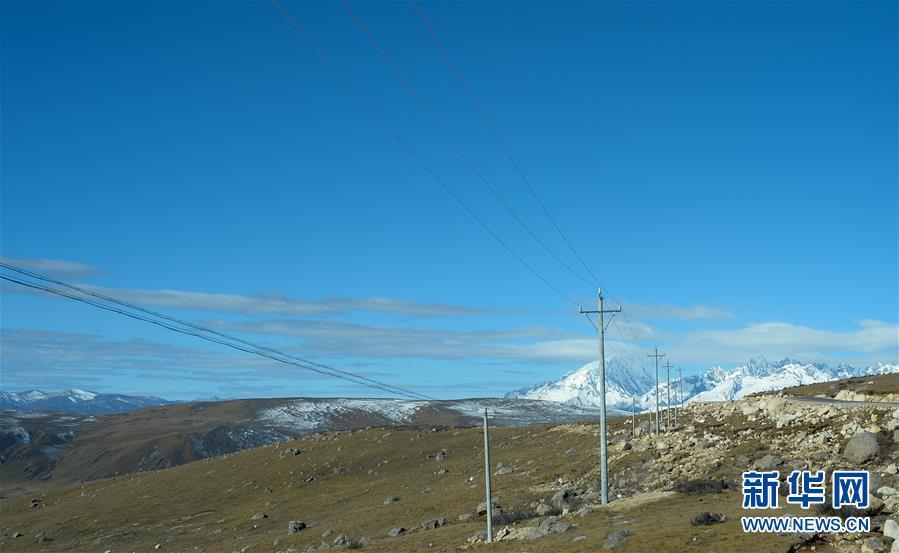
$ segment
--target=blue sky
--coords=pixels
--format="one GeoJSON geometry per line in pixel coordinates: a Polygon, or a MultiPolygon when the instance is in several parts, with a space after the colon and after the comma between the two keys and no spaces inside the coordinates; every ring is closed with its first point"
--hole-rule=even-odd
{"type": "MultiPolygon", "coordinates": [[[[268,3],[48,3],[2,2],[1,152],[2,254],[6,259],[164,311],[439,397],[494,395],[563,373],[595,358],[595,338],[576,309],[520,266],[419,167],[268,3]]],[[[528,178],[591,268],[625,308],[644,347],[658,346],[690,371],[741,364],[753,355],[861,363],[897,360],[899,237],[897,182],[897,6],[896,2],[428,3],[420,5],[528,178]]],[[[3,389],[79,387],[170,396],[371,395],[370,391],[223,349],[68,301],[26,294],[7,286],[2,293],[3,389]]],[[[563,269],[518,226],[420,110],[339,3],[287,3],[283,6],[459,196],[531,265],[578,303],[595,305],[595,290],[563,269]]],[[[477,115],[409,3],[350,4],[488,180],[532,229],[572,267],[580,268],[477,115]]],[[[615,319],[608,354],[644,355],[627,330],[615,319]]]]}

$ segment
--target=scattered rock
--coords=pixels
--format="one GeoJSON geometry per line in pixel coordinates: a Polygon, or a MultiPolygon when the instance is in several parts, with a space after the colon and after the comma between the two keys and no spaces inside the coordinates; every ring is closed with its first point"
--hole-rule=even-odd
{"type": "Polygon", "coordinates": [[[261,512],[256,512],[253,516],[252,514],[251,520],[260,520],[268,517],[267,516],[267,515],[261,512]]]}
{"type": "Polygon", "coordinates": [[[446,457],[446,456],[445,452],[440,451],[435,457],[436,461],[439,462],[443,461],[446,457]]]}
{"type": "Polygon", "coordinates": [[[487,532],[482,530],[477,532],[468,539],[468,542],[471,543],[482,542],[487,540],[487,532]]]}
{"type": "Polygon", "coordinates": [[[347,533],[341,533],[333,540],[333,544],[338,546],[343,545],[351,545],[352,541],[347,533]]]}
{"type": "Polygon", "coordinates": [[[573,498],[573,494],[571,490],[567,488],[563,488],[554,494],[551,499],[551,504],[557,508],[562,509],[569,508],[569,501],[573,498]]]}
{"type": "Polygon", "coordinates": [[[582,541],[586,539],[586,536],[582,535],[577,535],[579,536],[575,536],[572,541],[575,542],[577,542],[582,541]]]}
{"type": "Polygon", "coordinates": [[[888,537],[895,539],[893,540],[899,539],[899,523],[892,519],[887,519],[884,524],[883,529],[883,534],[888,537]]]}
{"type": "Polygon", "coordinates": [[[384,505],[389,505],[400,501],[400,497],[394,496],[393,496],[384,500],[384,505]]]}
{"type": "Polygon", "coordinates": [[[709,525],[723,522],[728,519],[726,516],[720,513],[700,512],[691,519],[691,524],[695,526],[698,525],[709,525]]]}
{"type": "Polygon", "coordinates": [[[622,529],[615,532],[608,536],[606,541],[603,546],[604,549],[611,549],[616,547],[620,544],[627,538],[632,535],[631,532],[626,529],[622,529]]]}
{"type": "Polygon", "coordinates": [[[787,404],[787,400],[781,397],[775,397],[768,400],[765,405],[765,409],[771,414],[777,414],[783,411],[787,404]]]}
{"type": "Polygon", "coordinates": [[[861,432],[852,437],[847,443],[843,454],[846,459],[856,464],[860,464],[875,458],[880,452],[880,447],[875,434],[868,432],[861,432]]]}
{"type": "Polygon", "coordinates": [[[757,470],[772,470],[783,463],[782,459],[779,458],[771,454],[767,454],[754,462],[753,467],[757,470]]]}
{"type": "Polygon", "coordinates": [[[11,537],[14,538],[23,537],[21,536],[25,535],[20,532],[17,531],[12,533],[11,537]]]}
{"type": "Polygon", "coordinates": [[[423,529],[434,529],[446,525],[446,518],[433,518],[435,519],[430,519],[422,521],[421,525],[423,529]]]}
{"type": "Polygon", "coordinates": [[[394,527],[388,532],[388,536],[393,537],[395,537],[406,532],[406,529],[402,527],[394,527]]]}
{"type": "Polygon", "coordinates": [[[861,549],[861,553],[881,553],[886,550],[886,545],[882,539],[878,537],[874,536],[869,538],[862,542],[861,549]]]}
{"type": "Polygon", "coordinates": [[[301,521],[290,521],[288,524],[288,534],[293,534],[299,532],[307,527],[305,523],[301,521]]]}
{"type": "Polygon", "coordinates": [[[540,503],[536,509],[536,514],[539,516],[547,516],[553,513],[554,509],[550,504],[540,503]]]}
{"type": "MultiPolygon", "coordinates": [[[[477,507],[476,511],[479,516],[486,515],[487,511],[487,501],[479,503],[477,507]]],[[[492,509],[492,514],[495,516],[499,515],[502,511],[501,506],[494,502],[492,509]]]]}
{"type": "Polygon", "coordinates": [[[570,529],[571,525],[553,518],[546,518],[539,523],[538,528],[546,534],[551,533],[562,533],[570,529]]]}
{"type": "Polygon", "coordinates": [[[36,538],[37,543],[43,543],[49,541],[50,541],[50,539],[46,534],[45,532],[39,532],[39,533],[35,535],[35,540],[36,538]]]}
{"type": "Polygon", "coordinates": [[[458,516],[458,521],[463,522],[467,521],[472,518],[472,514],[470,513],[463,513],[458,516]]]}

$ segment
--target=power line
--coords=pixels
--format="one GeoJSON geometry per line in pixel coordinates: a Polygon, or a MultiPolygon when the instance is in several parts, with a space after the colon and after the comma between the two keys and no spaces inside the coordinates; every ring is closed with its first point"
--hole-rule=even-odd
{"type": "MultiPolygon", "coordinates": [[[[395,395],[399,395],[412,399],[435,399],[425,395],[404,389],[344,371],[326,370],[307,363],[300,362],[289,359],[290,355],[260,346],[253,345],[254,350],[231,342],[181,328],[147,317],[121,309],[107,305],[57,289],[39,284],[0,274],[1,279],[23,286],[68,298],[108,311],[153,324],[178,333],[192,336],[228,347],[315,372],[324,375],[342,379],[367,387],[381,390],[395,395]],[[275,352],[275,354],[266,354],[264,350],[275,352]]],[[[203,332],[215,332],[203,328],[203,332]]]]}
{"type": "Polygon", "coordinates": [[[454,74],[457,80],[463,88],[483,121],[512,164],[518,174],[553,226],[566,243],[572,252],[592,277],[596,286],[601,286],[599,280],[580,255],[552,216],[507,146],[484,111],[471,88],[465,80],[449,53],[421,9],[416,0],[410,0],[422,22],[454,74]]]}
{"type": "MultiPolygon", "coordinates": [[[[481,105],[472,88],[464,78],[461,72],[416,0],[410,0],[425,28],[461,86],[484,123],[511,163],[519,176],[552,225],[565,242],[570,250],[593,279],[593,284],[608,290],[588,265],[556,221],[504,141],[481,105]]],[[[627,325],[636,342],[644,351],[648,351],[637,336],[627,315],[623,313],[627,325]]],[[[621,304],[620,300],[610,293],[606,293],[608,297],[621,304]]]]}
{"type": "Polygon", "coordinates": [[[489,182],[470,157],[450,134],[448,130],[427,105],[406,76],[358,16],[346,0],[341,0],[343,6],[371,45],[378,52],[385,64],[401,82],[409,94],[413,97],[420,108],[444,136],[453,148],[467,164],[486,188],[492,193],[497,200],[510,214],[521,227],[548,253],[561,265],[573,275],[590,286],[597,284],[590,281],[575,270],[563,260],[529,227],[493,185],[489,182]]]}
{"type": "Polygon", "coordinates": [[[559,289],[527,262],[509,245],[503,240],[470,208],[434,170],[423,158],[374,107],[353,83],[319,47],[277,0],[272,0],[273,4],[281,13],[294,33],[298,35],[349,89],[352,93],[377,120],[445,191],[497,242],[521,264],[547,286],[571,304],[575,306],[579,304],[559,289]]]}
{"type": "MultiPolygon", "coordinates": [[[[312,365],[328,371],[331,371],[367,381],[379,385],[385,384],[369,378],[300,357],[293,354],[285,353],[229,334],[205,327],[119,299],[88,289],[64,282],[55,278],[6,263],[0,261],[0,267],[40,280],[68,288],[72,290],[128,308],[148,314],[186,327],[216,335],[228,340],[232,340],[254,348],[284,356],[306,364],[312,365]]],[[[398,391],[406,391],[399,388],[394,388],[398,391]]]]}
{"type": "MultiPolygon", "coordinates": [[[[494,232],[439,176],[423,158],[376,109],[341,70],[319,47],[277,0],[271,1],[284,17],[293,31],[312,49],[319,58],[350,90],[356,98],[444,190],[497,242],[525,268],[560,296],[573,305],[579,305],[522,258],[514,249],[494,232]]],[[[585,278],[575,271],[545,245],[514,212],[482,174],[429,108],[402,72],[345,1],[344,6],[365,35],[428,116],[475,172],[486,186],[492,190],[497,198],[516,218],[523,227],[559,262],[580,279],[589,283],[585,278]]],[[[473,92],[466,82],[416,2],[411,0],[422,21],[443,54],[457,78],[465,89],[488,128],[497,140],[549,220],[597,285],[604,287],[556,222],[483,110],[473,92]]],[[[629,320],[625,314],[625,320],[636,342],[644,349],[629,320]]],[[[610,293],[609,298],[621,302],[610,293]]]]}

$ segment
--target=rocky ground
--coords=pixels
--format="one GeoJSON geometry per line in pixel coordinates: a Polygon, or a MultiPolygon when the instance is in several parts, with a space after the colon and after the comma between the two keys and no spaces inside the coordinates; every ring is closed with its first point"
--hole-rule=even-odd
{"type": "MultiPolygon", "coordinates": [[[[899,532],[899,480],[898,411],[887,405],[817,405],[775,395],[740,401],[691,405],[679,415],[677,427],[654,437],[647,416],[641,416],[633,437],[630,418],[614,419],[610,425],[610,505],[598,505],[597,425],[580,424],[494,429],[491,434],[496,511],[494,544],[486,544],[482,436],[479,428],[427,427],[396,429],[372,428],[354,431],[325,433],[161,470],[47,489],[30,497],[0,500],[0,548],[4,551],[251,551],[292,552],[346,548],[376,551],[594,551],[605,548],[620,551],[818,551],[865,552],[890,551],[899,532]],[[793,469],[827,470],[864,468],[872,472],[871,533],[838,535],[744,534],[740,527],[741,508],[740,473],[750,468],[779,470],[784,478],[793,469]]],[[[767,514],[817,514],[792,505],[767,514]]]]}

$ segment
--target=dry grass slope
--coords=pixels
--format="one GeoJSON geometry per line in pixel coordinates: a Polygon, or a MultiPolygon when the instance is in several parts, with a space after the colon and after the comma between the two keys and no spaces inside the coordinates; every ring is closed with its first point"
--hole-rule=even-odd
{"type": "MultiPolygon", "coordinates": [[[[473,511],[483,498],[482,436],[479,428],[373,429],[318,435],[167,469],[50,489],[38,496],[0,501],[0,547],[4,552],[25,551],[93,552],[152,551],[158,544],[161,551],[281,551],[316,546],[345,532],[353,538],[369,537],[365,551],[455,551],[485,524],[473,511]],[[427,531],[420,527],[423,519],[446,517],[448,525],[427,531]],[[301,520],[310,527],[291,536],[286,532],[290,520],[301,520]],[[389,529],[400,526],[410,531],[397,537],[387,537],[389,529]],[[50,540],[38,543],[34,536],[43,531],[50,540]],[[464,512],[474,516],[466,523],[457,520],[464,512]],[[400,497],[397,502],[385,506],[385,498],[400,497]],[[256,512],[265,513],[266,518],[251,520],[256,512]],[[438,461],[434,455],[443,450],[445,458],[438,461]]],[[[795,536],[748,536],[739,531],[740,497],[735,490],[706,494],[649,493],[621,490],[636,496],[585,517],[573,515],[561,517],[574,528],[533,541],[500,542],[475,548],[500,551],[597,551],[611,533],[626,527],[632,534],[615,551],[785,551],[798,540],[795,536]],[[707,526],[692,526],[689,520],[702,511],[724,513],[730,520],[707,526]]],[[[493,478],[496,500],[506,511],[533,512],[532,501],[548,500],[562,480],[584,487],[596,481],[597,464],[596,425],[565,425],[493,430],[493,461],[513,470],[493,478]]],[[[612,475],[624,469],[651,471],[656,452],[638,448],[613,455],[612,475]]],[[[731,480],[742,467],[723,463],[711,473],[731,480]]],[[[629,428],[630,420],[615,420],[612,432],[629,428]]],[[[535,525],[536,521],[522,520],[516,526],[535,525]]]]}

